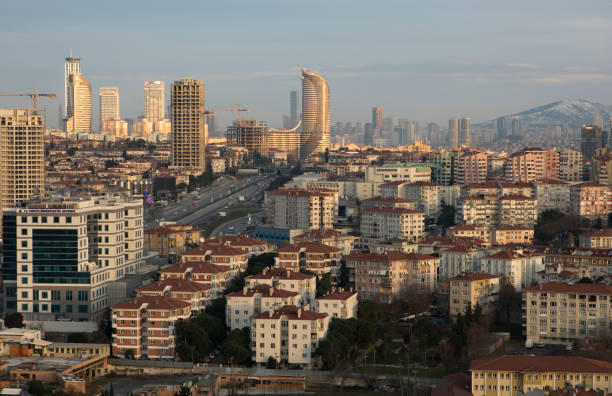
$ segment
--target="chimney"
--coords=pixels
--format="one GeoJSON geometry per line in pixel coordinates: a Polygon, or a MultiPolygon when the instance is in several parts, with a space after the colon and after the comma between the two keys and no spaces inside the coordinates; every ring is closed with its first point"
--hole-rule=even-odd
{"type": "Polygon", "coordinates": [[[297,316],[299,320],[301,317],[302,312],[302,308],[298,308],[297,312],[297,316]]]}
{"type": "Polygon", "coordinates": [[[269,317],[272,318],[274,314],[274,309],[271,309],[267,312],[269,313],[269,317]]]}
{"type": "Polygon", "coordinates": [[[274,287],[270,287],[269,290],[269,295],[272,296],[273,296],[274,292],[274,287]]]}
{"type": "Polygon", "coordinates": [[[287,278],[290,278],[291,270],[289,269],[287,269],[287,278]]]}
{"type": "Polygon", "coordinates": [[[243,288],[243,295],[246,295],[248,290],[248,286],[245,285],[243,288]]]}

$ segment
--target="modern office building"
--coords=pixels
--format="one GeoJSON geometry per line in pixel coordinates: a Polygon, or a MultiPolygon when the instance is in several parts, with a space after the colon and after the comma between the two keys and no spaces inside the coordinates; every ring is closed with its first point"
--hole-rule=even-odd
{"type": "Polygon", "coordinates": [[[515,136],[517,136],[521,134],[521,119],[519,118],[513,118],[512,121],[512,134],[515,136]]]}
{"type": "Polygon", "coordinates": [[[43,112],[36,109],[0,109],[0,209],[10,207],[43,193],[45,170],[44,145],[45,123],[43,112]]]}
{"type": "Polygon", "coordinates": [[[80,65],[80,58],[76,57],[72,57],[72,56],[65,58],[65,92],[64,100],[65,98],[64,108],[64,112],[62,118],[68,118],[69,100],[70,80],[70,75],[75,74],[81,74],[80,65]]]}
{"type": "Polygon", "coordinates": [[[144,107],[144,117],[153,122],[161,120],[165,118],[165,86],[163,81],[144,81],[144,96],[145,100],[144,107]]]}
{"type": "Polygon", "coordinates": [[[299,92],[296,90],[292,90],[294,91],[290,91],[290,123],[289,128],[293,128],[297,125],[299,121],[298,112],[299,96],[299,92]]]}
{"type": "Polygon", "coordinates": [[[582,153],[583,159],[591,159],[597,150],[603,147],[603,133],[602,129],[597,126],[593,125],[586,125],[581,128],[581,145],[580,150],[582,153]]]}
{"type": "Polygon", "coordinates": [[[504,139],[506,136],[507,131],[506,126],[505,118],[503,117],[499,117],[496,122],[497,126],[497,138],[500,139],[504,139]]]}
{"type": "Polygon", "coordinates": [[[69,79],[67,116],[65,120],[67,132],[91,132],[92,128],[92,94],[90,82],[79,74],[70,74],[69,79]]]}
{"type": "Polygon", "coordinates": [[[469,147],[471,143],[471,120],[469,117],[465,117],[460,120],[460,125],[459,142],[460,146],[462,146],[469,147]]]}
{"type": "Polygon", "coordinates": [[[301,158],[308,158],[311,154],[323,152],[330,147],[330,113],[329,104],[330,92],[329,87],[324,78],[313,72],[302,68],[302,119],[301,142],[301,158]]]}
{"type": "Polygon", "coordinates": [[[459,147],[459,122],[458,118],[454,117],[453,117],[449,119],[449,138],[448,136],[449,141],[448,141],[450,149],[454,148],[459,147]]]}
{"type": "Polygon", "coordinates": [[[372,110],[372,125],[375,130],[381,130],[383,127],[383,111],[382,107],[373,107],[372,110]]]}
{"type": "Polygon", "coordinates": [[[120,118],[120,112],[119,91],[118,87],[100,87],[99,94],[100,127],[102,131],[104,126],[104,121],[115,118],[120,118]]]}
{"type": "Polygon", "coordinates": [[[112,283],[139,269],[143,263],[143,202],[113,197],[98,197],[79,201],[57,200],[32,200],[3,210],[3,267],[4,313],[20,312],[27,320],[54,320],[62,318],[78,321],[101,320],[111,301],[112,283]]]}
{"type": "Polygon", "coordinates": [[[191,168],[199,172],[205,172],[205,151],[207,136],[204,111],[205,101],[205,87],[202,81],[192,78],[184,78],[173,83],[171,88],[172,94],[171,98],[172,124],[172,165],[176,167],[191,168]]]}

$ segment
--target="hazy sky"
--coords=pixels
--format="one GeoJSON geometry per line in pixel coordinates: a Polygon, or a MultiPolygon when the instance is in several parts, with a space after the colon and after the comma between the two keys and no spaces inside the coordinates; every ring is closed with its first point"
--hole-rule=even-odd
{"type": "MultiPolygon", "coordinates": [[[[289,113],[289,91],[300,86],[299,67],[320,71],[330,84],[332,121],[368,121],[373,106],[383,106],[384,115],[444,123],[449,116],[471,116],[474,123],[568,97],[584,98],[612,104],[612,1],[589,0],[437,1],[337,0],[149,1],[7,1],[0,1],[0,60],[0,92],[22,92],[34,88],[59,94],[56,100],[41,99],[48,111],[49,126],[56,125],[58,104],[63,103],[63,62],[72,47],[73,55],[81,57],[81,72],[93,85],[95,128],[98,123],[98,87],[107,85],[120,87],[122,118],[134,118],[143,113],[143,80],[150,79],[171,82],[186,76],[202,79],[206,85],[206,108],[225,107],[239,102],[251,109],[250,116],[279,127],[283,114],[289,113]]],[[[0,107],[30,105],[20,98],[0,98],[0,107]]],[[[231,113],[219,114],[223,125],[231,121],[231,113]]]]}

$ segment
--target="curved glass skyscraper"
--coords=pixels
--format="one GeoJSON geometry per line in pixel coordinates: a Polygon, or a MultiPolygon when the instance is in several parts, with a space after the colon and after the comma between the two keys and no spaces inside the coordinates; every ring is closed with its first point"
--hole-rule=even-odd
{"type": "Polygon", "coordinates": [[[324,78],[315,73],[302,68],[302,120],[301,143],[301,159],[305,159],[313,153],[323,152],[330,147],[330,121],[329,98],[330,93],[328,85],[324,78]]]}

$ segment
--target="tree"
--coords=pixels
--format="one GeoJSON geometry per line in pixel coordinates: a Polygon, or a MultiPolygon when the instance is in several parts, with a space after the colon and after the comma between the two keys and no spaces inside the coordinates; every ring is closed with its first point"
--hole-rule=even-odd
{"type": "Polygon", "coordinates": [[[317,277],[316,282],[316,297],[319,297],[327,294],[331,291],[332,287],[331,278],[331,273],[326,273],[321,276],[322,277],[317,277]]]}
{"type": "Polygon", "coordinates": [[[251,356],[250,346],[249,329],[245,328],[241,330],[236,329],[231,332],[226,339],[221,348],[223,354],[228,362],[230,361],[236,364],[244,364],[248,362],[251,356]]]}
{"type": "Polygon", "coordinates": [[[480,322],[482,318],[482,308],[478,302],[477,302],[473,312],[473,321],[476,323],[480,323],[480,322]]]}
{"type": "Polygon", "coordinates": [[[28,392],[32,394],[34,396],[45,396],[50,394],[51,390],[49,386],[37,380],[35,380],[28,383],[28,392]]]}
{"type": "Polygon", "coordinates": [[[436,225],[437,224],[444,227],[450,227],[455,225],[455,207],[451,205],[443,205],[441,209],[440,215],[436,221],[436,225]]]}
{"type": "Polygon", "coordinates": [[[18,312],[10,314],[9,314],[5,316],[5,326],[8,328],[22,328],[24,327],[22,314],[18,312]]]}
{"type": "Polygon", "coordinates": [[[271,356],[270,356],[266,363],[266,368],[269,369],[277,369],[277,363],[276,359],[271,356]]]}
{"type": "Polygon", "coordinates": [[[182,384],[174,395],[177,396],[191,396],[192,394],[191,390],[187,385],[183,384],[182,384]]]}
{"type": "Polygon", "coordinates": [[[225,297],[221,297],[211,301],[211,303],[206,307],[205,312],[219,319],[224,323],[226,319],[226,309],[227,301],[225,297]]]}
{"type": "Polygon", "coordinates": [[[512,311],[521,310],[522,298],[521,294],[517,292],[512,284],[505,282],[501,285],[500,289],[497,307],[497,320],[506,323],[510,323],[512,311]],[[502,313],[505,317],[505,319],[502,319],[502,313]]]}
{"type": "Polygon", "coordinates": [[[275,261],[276,253],[271,252],[269,253],[263,253],[258,255],[254,255],[249,258],[247,266],[246,275],[250,275],[261,274],[264,269],[273,267],[275,265],[275,261]]]}

